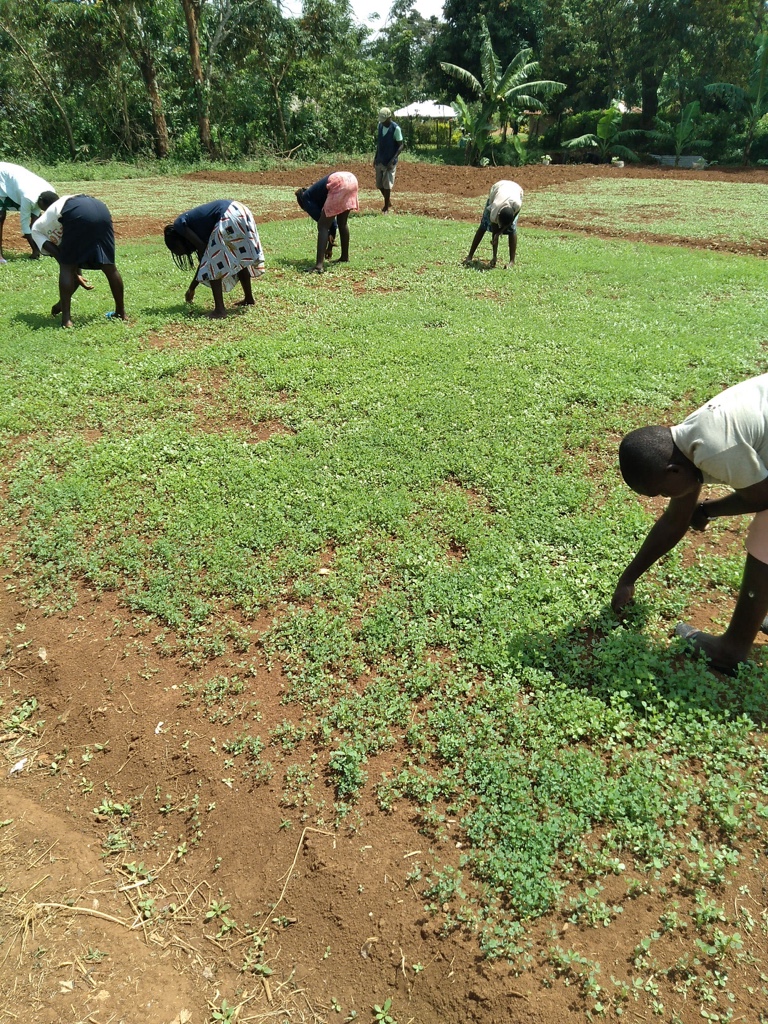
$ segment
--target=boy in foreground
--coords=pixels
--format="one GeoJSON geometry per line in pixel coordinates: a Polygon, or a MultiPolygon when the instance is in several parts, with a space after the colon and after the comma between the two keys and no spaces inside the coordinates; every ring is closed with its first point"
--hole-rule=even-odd
{"type": "Polygon", "coordinates": [[[470,264],[480,243],[487,232],[491,232],[493,258],[489,265],[493,269],[497,263],[498,245],[501,235],[508,235],[509,253],[509,262],[504,269],[514,268],[517,243],[517,222],[523,199],[523,190],[517,183],[507,180],[502,180],[495,183],[490,190],[479,226],[473,239],[470,250],[464,261],[465,266],[470,264]]]}
{"type": "Polygon", "coordinates": [[[633,600],[636,580],[680,541],[689,528],[702,531],[713,518],[754,513],[746,542],[747,555],[740,591],[729,626],[721,636],[704,633],[682,622],[674,630],[707,658],[715,669],[732,674],[748,657],[753,642],[768,612],[768,373],[728,388],[674,427],[650,426],[633,431],[624,437],[618,450],[623,480],[638,494],[670,498],[667,509],[653,526],[637,554],[619,579],[612,601],[613,611],[620,612],[633,600]],[[698,501],[704,483],[724,484],[732,487],[732,493],[723,498],[698,501]]]}

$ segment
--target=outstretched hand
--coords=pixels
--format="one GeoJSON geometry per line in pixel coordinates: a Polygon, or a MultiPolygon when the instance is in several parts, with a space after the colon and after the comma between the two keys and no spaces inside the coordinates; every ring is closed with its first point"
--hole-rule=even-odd
{"type": "Polygon", "coordinates": [[[690,522],[690,528],[698,532],[703,532],[707,527],[710,520],[706,510],[706,503],[701,503],[696,506],[690,522]]]}
{"type": "Polygon", "coordinates": [[[619,583],[614,592],[611,602],[611,607],[614,612],[619,615],[623,613],[629,604],[633,601],[635,590],[634,584],[627,584],[619,583]]]}

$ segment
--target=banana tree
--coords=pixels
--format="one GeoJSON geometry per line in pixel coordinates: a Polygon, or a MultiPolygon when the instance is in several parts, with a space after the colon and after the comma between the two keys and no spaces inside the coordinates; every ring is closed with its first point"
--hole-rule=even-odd
{"type": "Polygon", "coordinates": [[[726,101],[733,111],[746,117],[746,134],[743,158],[745,165],[749,160],[751,148],[758,123],[768,112],[768,32],[756,36],[756,51],[754,63],[748,86],[744,88],[728,83],[714,83],[707,86],[706,91],[726,101]]]}
{"type": "Polygon", "coordinates": [[[675,159],[674,166],[678,168],[680,157],[685,150],[703,149],[711,146],[711,141],[696,137],[697,129],[697,122],[700,115],[700,102],[692,101],[685,106],[681,112],[679,120],[675,123],[656,118],[656,129],[648,133],[653,141],[664,146],[670,146],[674,149],[675,159]]]}
{"type": "Polygon", "coordinates": [[[627,147],[624,143],[641,134],[639,130],[620,130],[623,114],[617,106],[613,105],[606,110],[598,121],[595,133],[589,133],[563,142],[564,148],[596,148],[598,157],[602,162],[606,162],[613,156],[626,160],[636,162],[638,158],[637,154],[627,147]]]}
{"type": "Polygon", "coordinates": [[[565,84],[548,80],[530,80],[539,70],[539,63],[531,60],[532,49],[523,49],[517,54],[503,72],[498,58],[495,53],[485,17],[480,15],[481,45],[481,82],[467,69],[441,61],[441,69],[459,81],[480,101],[480,109],[470,119],[468,130],[470,137],[466,158],[467,163],[477,164],[489,146],[494,116],[504,103],[513,110],[521,111],[526,109],[544,111],[543,99],[564,91],[565,84]]]}

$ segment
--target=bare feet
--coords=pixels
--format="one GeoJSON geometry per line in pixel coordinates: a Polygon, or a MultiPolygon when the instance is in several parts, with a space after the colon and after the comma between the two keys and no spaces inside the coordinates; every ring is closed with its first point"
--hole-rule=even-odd
{"type": "Polygon", "coordinates": [[[222,320],[226,318],[227,315],[226,310],[221,311],[213,310],[205,315],[210,319],[222,320]]]}
{"type": "Polygon", "coordinates": [[[252,299],[248,299],[244,298],[233,304],[236,306],[251,306],[255,305],[255,301],[252,299]]]}
{"type": "Polygon", "coordinates": [[[71,319],[66,321],[62,321],[62,325],[61,323],[62,328],[69,329],[73,328],[73,323],[71,319]]]}
{"type": "Polygon", "coordinates": [[[320,266],[315,266],[308,269],[308,273],[318,274],[322,274],[324,271],[324,267],[320,266]]]}

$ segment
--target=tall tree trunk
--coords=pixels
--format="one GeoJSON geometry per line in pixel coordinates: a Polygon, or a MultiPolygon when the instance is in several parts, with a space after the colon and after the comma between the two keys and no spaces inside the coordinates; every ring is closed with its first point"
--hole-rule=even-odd
{"type": "Polygon", "coordinates": [[[188,35],[190,58],[196,98],[200,141],[203,149],[209,156],[213,156],[213,145],[211,136],[208,109],[206,83],[201,61],[199,35],[199,25],[201,4],[199,0],[180,0],[184,11],[188,35]]]}
{"type": "Polygon", "coordinates": [[[63,106],[45,77],[23,44],[5,24],[0,24],[0,28],[9,36],[28,63],[60,114],[66,135],[71,157],[74,161],[77,157],[77,150],[70,122],[63,106]]]}
{"type": "Polygon", "coordinates": [[[151,51],[142,53],[139,65],[140,70],[150,102],[154,130],[156,155],[161,159],[167,158],[169,151],[169,139],[167,125],[153,58],[151,51]]]}
{"type": "Polygon", "coordinates": [[[662,76],[662,71],[648,68],[641,71],[641,103],[642,107],[641,122],[641,127],[646,130],[650,130],[658,113],[658,90],[662,76]]]}

